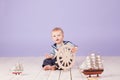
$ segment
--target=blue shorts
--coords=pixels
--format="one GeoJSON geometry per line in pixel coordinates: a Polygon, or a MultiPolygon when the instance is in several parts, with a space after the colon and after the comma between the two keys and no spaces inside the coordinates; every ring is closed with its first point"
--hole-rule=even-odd
{"type": "Polygon", "coordinates": [[[45,59],[43,62],[42,67],[46,66],[47,65],[53,66],[54,65],[58,65],[54,62],[56,62],[56,58],[53,59],[49,58],[50,59],[45,59]]]}

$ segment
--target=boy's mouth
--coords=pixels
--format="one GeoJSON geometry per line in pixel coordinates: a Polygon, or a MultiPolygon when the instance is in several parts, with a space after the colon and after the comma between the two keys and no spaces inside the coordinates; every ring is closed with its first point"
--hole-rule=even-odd
{"type": "Polygon", "coordinates": [[[59,41],[59,39],[56,39],[56,41],[59,41]]]}

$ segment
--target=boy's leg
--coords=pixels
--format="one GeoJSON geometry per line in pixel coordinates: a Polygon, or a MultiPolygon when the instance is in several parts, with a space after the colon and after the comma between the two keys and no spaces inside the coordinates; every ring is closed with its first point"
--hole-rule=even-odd
{"type": "Polygon", "coordinates": [[[44,70],[51,70],[52,63],[52,59],[46,59],[43,61],[43,65],[42,66],[44,70]]]}
{"type": "Polygon", "coordinates": [[[52,70],[54,70],[58,69],[58,64],[56,62],[56,58],[52,59],[52,70]]]}
{"type": "Polygon", "coordinates": [[[59,70],[63,70],[63,69],[59,67],[58,63],[56,63],[57,59],[55,57],[53,60],[53,64],[55,67],[55,69],[59,70]]]}
{"type": "Polygon", "coordinates": [[[52,65],[52,59],[45,59],[43,62],[42,67],[46,66],[47,65],[52,65]]]}
{"type": "Polygon", "coordinates": [[[42,68],[45,70],[51,70],[52,68],[52,66],[48,65],[47,65],[42,68]]]}
{"type": "Polygon", "coordinates": [[[56,70],[57,69],[56,65],[52,65],[51,68],[51,70],[56,70]]]}

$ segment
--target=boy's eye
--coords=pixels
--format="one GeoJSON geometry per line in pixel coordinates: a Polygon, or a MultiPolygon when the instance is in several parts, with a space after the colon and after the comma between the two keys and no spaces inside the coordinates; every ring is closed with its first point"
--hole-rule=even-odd
{"type": "Polygon", "coordinates": [[[55,35],[52,37],[57,37],[55,35]]]}
{"type": "Polygon", "coordinates": [[[59,36],[61,35],[56,35],[59,36]]]}

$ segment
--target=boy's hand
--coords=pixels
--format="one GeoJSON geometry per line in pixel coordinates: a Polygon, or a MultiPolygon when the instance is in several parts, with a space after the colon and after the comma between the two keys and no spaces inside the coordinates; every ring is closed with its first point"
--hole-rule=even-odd
{"type": "Polygon", "coordinates": [[[78,49],[78,47],[73,47],[71,51],[72,53],[76,53],[78,49]]]}
{"type": "Polygon", "coordinates": [[[53,58],[53,55],[47,54],[44,56],[48,59],[49,58],[53,58]]]}

